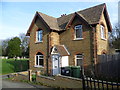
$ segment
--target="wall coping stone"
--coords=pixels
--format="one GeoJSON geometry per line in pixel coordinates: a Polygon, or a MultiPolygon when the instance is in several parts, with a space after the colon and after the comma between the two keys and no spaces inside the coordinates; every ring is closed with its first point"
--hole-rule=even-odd
{"type": "Polygon", "coordinates": [[[66,78],[76,80],[81,81],[82,79],[72,77],[68,76],[60,75],[56,75],[63,78],[66,78]]]}
{"type": "Polygon", "coordinates": [[[23,76],[29,76],[24,74],[19,73],[17,74],[23,76]]]}
{"type": "Polygon", "coordinates": [[[56,80],[53,78],[48,76],[38,75],[38,77],[44,78],[52,80],[56,80]]]}

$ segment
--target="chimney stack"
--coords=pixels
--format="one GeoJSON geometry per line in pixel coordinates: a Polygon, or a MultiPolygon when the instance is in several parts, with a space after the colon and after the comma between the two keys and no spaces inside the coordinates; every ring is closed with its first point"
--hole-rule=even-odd
{"type": "Polygon", "coordinates": [[[66,16],[66,14],[62,14],[61,17],[66,16]]]}

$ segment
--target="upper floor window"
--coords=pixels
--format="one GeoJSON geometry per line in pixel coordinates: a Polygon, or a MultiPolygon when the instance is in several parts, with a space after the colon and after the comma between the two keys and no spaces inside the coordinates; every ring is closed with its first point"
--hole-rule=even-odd
{"type": "Polygon", "coordinates": [[[43,32],[42,30],[38,30],[36,33],[36,41],[38,42],[42,42],[43,32]]]}
{"type": "Polygon", "coordinates": [[[75,26],[75,39],[81,39],[82,37],[82,25],[79,25],[75,26]]]}
{"type": "Polygon", "coordinates": [[[82,66],[83,60],[83,55],[81,54],[76,54],[75,58],[76,60],[76,66],[82,66]]]}
{"type": "Polygon", "coordinates": [[[103,25],[100,26],[101,34],[101,38],[104,39],[105,39],[105,29],[103,25]]]}
{"type": "Polygon", "coordinates": [[[36,59],[35,63],[36,61],[35,65],[39,67],[39,66],[43,66],[43,60],[44,62],[43,54],[39,52],[36,54],[36,59]]]}

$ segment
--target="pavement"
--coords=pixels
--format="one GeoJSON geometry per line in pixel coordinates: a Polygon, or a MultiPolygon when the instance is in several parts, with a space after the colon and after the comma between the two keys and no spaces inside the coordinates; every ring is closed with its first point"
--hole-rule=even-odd
{"type": "Polygon", "coordinates": [[[2,82],[2,88],[35,88],[35,87],[27,83],[15,82],[8,80],[3,79],[2,82]]]}
{"type": "Polygon", "coordinates": [[[3,89],[1,90],[4,90],[6,88],[21,88],[22,90],[22,88],[26,89],[29,88],[27,89],[38,90],[45,90],[43,89],[54,90],[52,88],[44,86],[32,84],[28,83],[20,82],[9,80],[5,79],[9,77],[7,75],[3,75],[2,78],[2,87],[3,89]]]}

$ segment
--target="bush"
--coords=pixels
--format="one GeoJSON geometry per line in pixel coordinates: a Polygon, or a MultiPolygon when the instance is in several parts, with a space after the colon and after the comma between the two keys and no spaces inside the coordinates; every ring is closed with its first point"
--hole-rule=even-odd
{"type": "Polygon", "coordinates": [[[35,82],[36,80],[36,75],[34,73],[32,76],[32,81],[35,82]]]}

